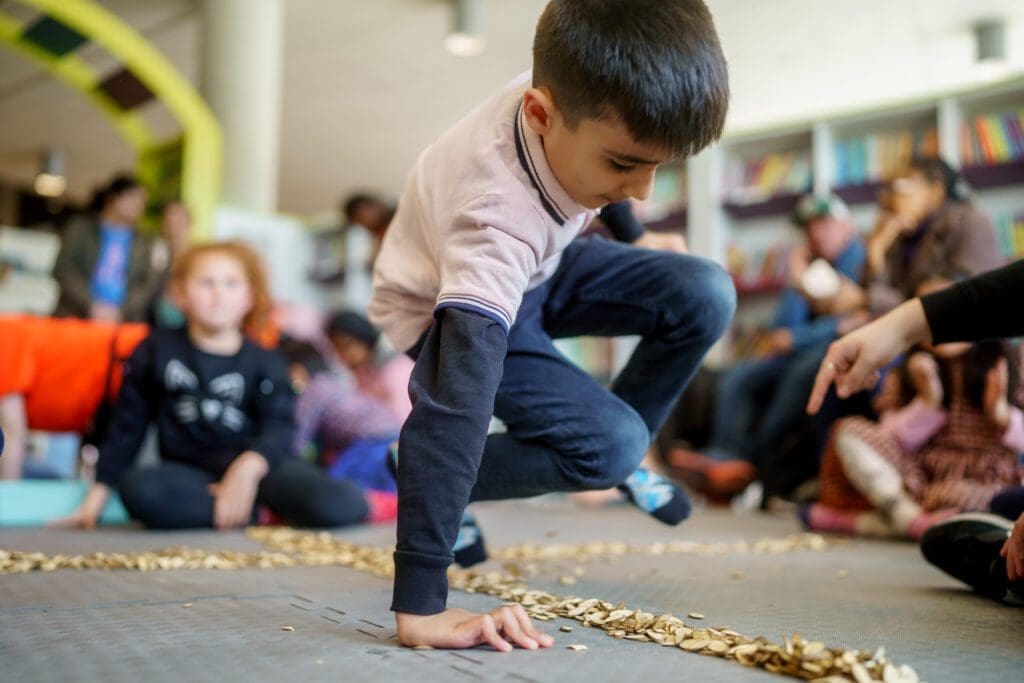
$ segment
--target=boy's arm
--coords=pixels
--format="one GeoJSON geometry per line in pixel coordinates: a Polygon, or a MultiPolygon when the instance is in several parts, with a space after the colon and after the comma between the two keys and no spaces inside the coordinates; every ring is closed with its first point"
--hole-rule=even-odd
{"type": "Polygon", "coordinates": [[[153,343],[151,335],[140,344],[125,363],[122,383],[107,436],[100,448],[96,469],[96,481],[116,490],[121,476],[133,463],[153,416],[157,390],[152,380],[154,361],[153,343]]]}
{"type": "Polygon", "coordinates": [[[452,560],[451,549],[457,535],[461,517],[476,478],[507,347],[504,326],[484,315],[455,307],[441,308],[421,347],[410,383],[414,407],[402,433],[398,479],[399,491],[398,536],[393,603],[400,641],[403,645],[464,648],[488,643],[499,651],[510,651],[514,645],[529,649],[552,646],[553,639],[536,628],[520,605],[504,606],[484,615],[445,607],[448,589],[446,571],[452,560]]]}
{"type": "Polygon", "coordinates": [[[478,313],[449,306],[438,311],[420,349],[409,383],[414,407],[401,432],[398,474],[398,531],[392,611],[422,615],[436,614],[445,610],[448,589],[446,572],[453,559],[452,551],[462,516],[475,482],[507,348],[506,332],[497,321],[478,313]]]}

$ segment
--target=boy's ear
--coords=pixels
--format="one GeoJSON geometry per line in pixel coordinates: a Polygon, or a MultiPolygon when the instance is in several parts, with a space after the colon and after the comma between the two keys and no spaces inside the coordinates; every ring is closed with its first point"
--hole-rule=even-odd
{"type": "Polygon", "coordinates": [[[550,91],[546,86],[528,88],[524,95],[523,106],[526,124],[539,135],[547,135],[550,131],[558,112],[550,91]]]}

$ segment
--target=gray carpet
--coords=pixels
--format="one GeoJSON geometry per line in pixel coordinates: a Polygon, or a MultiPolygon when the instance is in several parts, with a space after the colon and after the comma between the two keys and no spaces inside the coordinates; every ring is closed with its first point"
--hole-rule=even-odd
{"type": "MultiPolygon", "coordinates": [[[[0,681],[179,681],[184,680],[415,681],[763,681],[784,679],[730,662],[645,643],[613,640],[597,630],[577,628],[570,634],[558,633],[559,621],[544,625],[558,640],[550,651],[499,654],[483,649],[458,652],[408,650],[396,645],[388,582],[343,568],[305,568],[276,570],[140,572],[71,571],[0,576],[0,681]],[[587,644],[586,652],[567,651],[566,644],[587,644]]],[[[1024,681],[1024,613],[977,597],[926,564],[911,544],[854,541],[821,551],[774,555],[628,557],[617,561],[599,560],[584,565],[577,585],[561,586],[557,577],[572,573],[578,565],[563,561],[543,566],[530,585],[557,593],[601,598],[658,613],[702,612],[707,623],[777,640],[794,632],[832,645],[869,648],[884,645],[894,662],[911,664],[926,681],[1024,681]]],[[[790,519],[703,511],[677,529],[663,526],[626,507],[585,511],[558,499],[475,506],[490,544],[499,546],[526,541],[553,542],[620,540],[636,543],[676,540],[724,541],[786,535],[799,529],[790,519]]],[[[157,533],[122,529],[87,532],[48,530],[0,530],[0,548],[57,553],[153,549],[177,544],[209,549],[257,550],[258,546],[239,533],[157,533]]],[[[353,542],[386,545],[393,540],[393,527],[338,531],[337,535],[353,542]]],[[[483,611],[498,605],[492,598],[453,592],[451,605],[483,611]]]]}

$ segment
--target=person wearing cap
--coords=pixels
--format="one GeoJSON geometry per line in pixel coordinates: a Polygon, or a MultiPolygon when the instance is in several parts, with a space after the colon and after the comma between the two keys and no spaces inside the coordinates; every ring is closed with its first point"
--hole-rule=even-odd
{"type": "Polygon", "coordinates": [[[349,310],[342,310],[331,315],[326,326],[326,335],[342,363],[352,371],[360,391],[385,403],[400,425],[404,421],[412,408],[408,390],[409,380],[414,362],[404,354],[390,353],[380,345],[380,332],[362,314],[349,310]]]}
{"type": "Polygon", "coordinates": [[[725,499],[739,492],[757,476],[757,467],[804,418],[803,408],[810,393],[816,370],[830,342],[867,321],[863,312],[854,310],[843,315],[833,315],[828,309],[844,303],[836,301],[860,279],[865,259],[865,247],[855,234],[847,207],[839,197],[808,195],[799,200],[791,219],[804,230],[805,244],[793,251],[789,263],[788,286],[781,296],[771,331],[766,334],[766,358],[740,362],[722,376],[717,393],[711,440],[703,453],[678,448],[670,450],[669,461],[676,473],[692,485],[715,498],[725,499]]]}

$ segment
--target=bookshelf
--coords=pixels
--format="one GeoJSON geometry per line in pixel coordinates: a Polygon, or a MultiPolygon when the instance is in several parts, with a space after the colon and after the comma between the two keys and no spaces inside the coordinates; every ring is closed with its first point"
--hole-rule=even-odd
{"type": "MultiPolygon", "coordinates": [[[[937,153],[961,170],[972,188],[974,202],[992,216],[1000,246],[1007,258],[1024,257],[1024,74],[1001,82],[858,111],[842,112],[762,130],[736,132],[688,161],[687,237],[693,251],[727,265],[735,278],[740,305],[737,315],[737,329],[751,329],[770,320],[782,283],[777,265],[785,263],[785,252],[803,239],[788,217],[803,191],[834,192],[847,201],[855,227],[864,235],[871,230],[876,214],[877,194],[883,183],[915,153],[937,153]],[[789,175],[778,169],[787,164],[789,175]]],[[[729,344],[721,345],[711,362],[729,361],[729,344]]]]}

